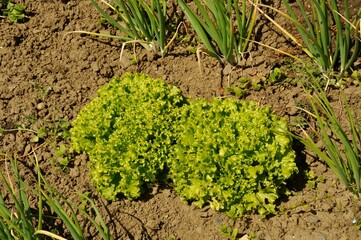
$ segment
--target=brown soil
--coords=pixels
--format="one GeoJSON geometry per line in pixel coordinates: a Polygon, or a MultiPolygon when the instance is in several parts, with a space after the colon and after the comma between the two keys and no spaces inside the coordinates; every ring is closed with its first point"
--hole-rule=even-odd
{"type": "MultiPolygon", "coordinates": [[[[0,128],[9,129],[17,129],[19,125],[35,131],[43,127],[47,128],[47,135],[38,142],[33,142],[35,134],[30,131],[9,131],[0,137],[0,152],[8,155],[2,161],[12,156],[17,156],[21,173],[30,186],[36,182],[34,171],[34,155],[39,160],[41,169],[49,183],[67,199],[77,204],[79,193],[89,192],[98,205],[113,234],[114,239],[191,239],[228,239],[220,233],[219,227],[227,225],[239,229],[239,237],[245,235],[254,236],[258,239],[313,239],[320,240],[361,239],[361,233],[352,223],[353,217],[361,217],[355,206],[352,195],[343,187],[330,169],[320,161],[307,154],[300,145],[295,144],[301,173],[305,170],[312,170],[316,177],[323,176],[325,181],[318,181],[315,187],[309,186],[303,174],[296,176],[289,184],[292,194],[287,198],[283,198],[278,205],[279,213],[264,219],[257,215],[248,215],[235,221],[206,207],[202,209],[183,203],[172,189],[155,188],[145,199],[134,201],[124,199],[114,202],[108,202],[96,193],[87,177],[87,155],[72,155],[67,166],[62,168],[56,152],[62,144],[67,144],[66,140],[56,134],[63,132],[55,129],[64,121],[72,121],[83,106],[95,97],[97,89],[108,82],[116,75],[121,75],[125,72],[142,72],[155,77],[163,77],[168,83],[179,87],[186,96],[207,98],[231,96],[225,89],[243,76],[250,77],[256,80],[268,75],[273,68],[284,63],[285,58],[266,48],[255,46],[250,58],[242,64],[242,68],[232,69],[228,66],[223,67],[215,60],[202,54],[202,76],[200,73],[196,56],[181,46],[173,48],[168,56],[160,58],[142,49],[136,49],[139,62],[132,63],[132,49],[126,51],[119,63],[121,44],[114,40],[88,37],[77,34],[65,34],[75,30],[100,31],[108,31],[98,24],[99,14],[88,1],[77,0],[69,1],[24,0],[30,20],[24,23],[13,24],[4,19],[0,19],[0,128]]],[[[286,117],[291,126],[302,118],[296,107],[304,103],[305,98],[301,88],[293,86],[288,83],[282,83],[257,91],[250,91],[246,98],[264,104],[271,105],[277,114],[286,117]]],[[[262,42],[283,50],[296,51],[274,28],[271,24],[259,23],[258,30],[262,42]]],[[[361,93],[360,88],[348,87],[347,92],[351,102],[358,106],[361,93]]],[[[81,223],[89,239],[98,239],[93,228],[83,219],[81,223]]],[[[361,3],[357,0],[350,1],[353,9],[360,7],[361,3]]]]}

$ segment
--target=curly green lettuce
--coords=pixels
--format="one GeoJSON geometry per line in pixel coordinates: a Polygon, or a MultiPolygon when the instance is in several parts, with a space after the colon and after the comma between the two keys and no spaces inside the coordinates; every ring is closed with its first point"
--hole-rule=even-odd
{"type": "Polygon", "coordinates": [[[164,176],[165,164],[176,140],[174,128],[174,123],[177,119],[177,112],[186,101],[178,88],[167,85],[160,79],[154,79],[142,74],[126,74],[120,78],[116,77],[111,82],[100,89],[96,98],[83,108],[76,119],[72,122],[71,138],[75,151],[88,153],[90,160],[89,164],[90,172],[90,177],[93,184],[102,194],[106,199],[113,200],[120,194],[132,199],[140,197],[144,189],[157,182],[164,176]]]}
{"type": "Polygon", "coordinates": [[[295,153],[292,149],[292,140],[289,136],[285,119],[277,117],[269,108],[259,108],[255,102],[243,102],[231,99],[222,100],[216,99],[210,103],[204,100],[196,100],[183,107],[181,119],[179,125],[180,136],[176,145],[173,158],[169,160],[170,176],[174,183],[176,190],[184,200],[195,202],[200,207],[208,203],[213,209],[227,212],[231,217],[238,217],[249,211],[255,211],[263,215],[274,213],[275,203],[285,182],[292,174],[297,172],[295,161],[295,153]]]}

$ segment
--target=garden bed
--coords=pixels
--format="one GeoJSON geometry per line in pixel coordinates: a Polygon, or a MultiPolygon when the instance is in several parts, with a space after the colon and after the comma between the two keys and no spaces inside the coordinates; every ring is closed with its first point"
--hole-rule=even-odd
{"type": "MultiPolygon", "coordinates": [[[[161,77],[169,84],[176,86],[189,98],[235,97],[226,90],[241,77],[248,77],[257,83],[263,76],[267,77],[274,68],[283,66],[290,60],[270,49],[255,45],[250,57],[237,68],[225,67],[205,53],[201,55],[201,74],[196,55],[188,51],[184,42],[177,43],[166,57],[161,58],[141,48],[135,48],[138,61],[134,61],[133,49],[127,49],[119,62],[121,45],[117,40],[84,36],[68,32],[78,30],[109,32],[114,30],[104,28],[98,22],[100,15],[89,1],[52,1],[23,1],[27,8],[28,22],[15,24],[0,18],[0,129],[25,129],[4,132],[0,139],[1,164],[2,169],[6,169],[5,160],[16,156],[21,174],[29,185],[36,184],[37,178],[34,169],[36,155],[44,176],[52,187],[76,206],[79,202],[79,194],[90,192],[115,239],[228,239],[220,231],[221,226],[229,226],[233,229],[238,229],[239,237],[247,235],[256,239],[361,239],[361,233],[352,222],[354,217],[361,218],[357,203],[328,167],[299,144],[294,144],[300,173],[289,181],[290,196],[281,198],[276,215],[263,218],[256,214],[250,214],[234,221],[223,214],[212,210],[207,207],[201,209],[184,203],[172,189],[159,186],[142,199],[134,201],[123,199],[112,202],[104,200],[92,186],[88,177],[87,156],[67,153],[68,143],[64,138],[68,129],[66,123],[72,121],[83,107],[96,96],[96,91],[115,76],[120,76],[127,72],[141,72],[154,77],[161,77]]],[[[277,115],[285,117],[293,130],[297,132],[297,125],[303,118],[302,112],[295,107],[307,104],[307,98],[301,88],[292,82],[282,81],[257,91],[249,90],[243,98],[256,101],[261,105],[270,105],[277,115]]],[[[296,54],[302,53],[277,31],[271,23],[258,24],[257,32],[261,34],[263,43],[296,54]]],[[[352,106],[359,111],[360,88],[349,84],[345,91],[352,106]]],[[[81,224],[90,240],[98,238],[90,223],[81,217],[81,224]]],[[[338,91],[332,93],[333,105],[343,115],[338,91]]],[[[357,0],[350,2],[351,8],[358,9],[361,5],[357,0]]],[[[56,228],[62,236],[62,226],[49,226],[56,228]]],[[[277,7],[280,3],[272,3],[277,7]]]]}

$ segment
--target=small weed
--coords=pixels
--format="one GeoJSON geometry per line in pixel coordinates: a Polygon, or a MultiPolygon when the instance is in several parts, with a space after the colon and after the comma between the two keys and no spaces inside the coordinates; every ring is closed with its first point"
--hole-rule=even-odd
{"type": "Polygon", "coordinates": [[[238,236],[238,228],[233,228],[229,226],[223,225],[225,226],[221,226],[220,229],[221,233],[226,237],[228,237],[228,239],[232,240],[236,240],[238,236]]]}
{"type": "Polygon", "coordinates": [[[244,97],[251,88],[251,84],[252,80],[249,78],[243,77],[241,78],[240,78],[238,83],[234,84],[227,88],[228,91],[232,94],[240,98],[244,97]]]}
{"type": "Polygon", "coordinates": [[[284,71],[277,67],[273,69],[270,73],[270,74],[268,78],[268,82],[271,84],[273,84],[284,81],[288,78],[287,77],[284,71]]]}
{"type": "Polygon", "coordinates": [[[60,166],[62,169],[63,170],[67,168],[69,165],[70,160],[71,162],[72,156],[72,150],[68,144],[61,143],[58,147],[54,154],[56,157],[57,158],[56,161],[60,166]]]}
{"type": "Polygon", "coordinates": [[[103,26],[108,26],[109,24],[109,23],[106,18],[102,17],[101,18],[100,17],[98,21],[99,23],[100,24],[103,26]]]}
{"type": "Polygon", "coordinates": [[[25,131],[29,132],[34,133],[34,136],[29,140],[34,143],[40,142],[43,138],[45,138],[47,134],[45,133],[47,132],[45,128],[43,127],[39,127],[38,129],[34,130],[25,127],[25,124],[19,124],[18,123],[17,128],[11,129],[0,128],[0,136],[3,136],[5,133],[10,132],[21,131],[25,131]]]}
{"type": "Polygon", "coordinates": [[[25,5],[17,4],[13,3],[8,0],[0,0],[0,13],[5,16],[7,16],[9,20],[16,23],[19,22],[24,21],[26,18],[25,11],[26,7],[25,5]]]}
{"type": "Polygon", "coordinates": [[[253,90],[257,91],[261,90],[264,86],[264,83],[266,78],[260,78],[256,77],[252,78],[251,78],[244,77],[240,78],[238,83],[229,87],[228,90],[230,93],[235,95],[236,96],[241,98],[245,96],[249,90],[253,90]]]}
{"type": "Polygon", "coordinates": [[[30,139],[30,142],[37,143],[39,142],[47,136],[47,129],[44,127],[39,127],[36,131],[36,135],[30,139]]]}
{"type": "Polygon", "coordinates": [[[9,132],[15,132],[22,131],[31,133],[30,142],[35,143],[40,143],[44,141],[47,137],[53,137],[55,142],[61,139],[66,140],[70,138],[70,134],[69,130],[70,128],[70,124],[68,121],[61,119],[54,121],[48,121],[30,116],[24,116],[29,122],[31,126],[27,127],[26,123],[21,123],[17,124],[15,128],[10,129],[0,128],[0,136],[2,136],[9,132]]]}
{"type": "Polygon", "coordinates": [[[357,85],[360,83],[361,79],[361,72],[357,71],[353,71],[351,75],[351,78],[355,81],[357,81],[357,85]]]}
{"type": "Polygon", "coordinates": [[[53,122],[53,127],[51,132],[52,134],[62,138],[63,139],[69,139],[70,137],[70,130],[69,132],[70,126],[70,122],[62,119],[56,120],[58,121],[53,122]]]}
{"type": "Polygon", "coordinates": [[[289,80],[286,73],[287,72],[282,69],[277,67],[272,70],[268,76],[269,77],[258,77],[256,76],[251,78],[249,77],[243,77],[239,79],[238,83],[234,84],[227,88],[228,91],[232,94],[240,98],[244,97],[250,90],[253,90],[258,91],[264,88],[269,85],[271,85],[289,80]]]}
{"type": "Polygon", "coordinates": [[[41,99],[44,101],[47,96],[51,93],[52,89],[50,86],[42,86],[37,83],[33,82],[31,82],[32,87],[40,92],[41,96],[41,99]]]}
{"type": "MultiPolygon", "coordinates": [[[[62,119],[61,119],[54,121],[48,121],[41,119],[35,119],[35,122],[39,124],[35,131],[31,130],[32,132],[36,133],[36,137],[35,135],[31,140],[33,142],[39,142],[47,137],[51,136],[55,137],[59,137],[62,139],[69,139],[70,135],[69,128],[70,128],[70,124],[69,122],[62,119]]],[[[23,128],[19,128],[18,129],[24,130],[28,130],[30,129],[23,128]]]]}
{"type": "Polygon", "coordinates": [[[324,183],[325,181],[325,179],[323,175],[320,175],[316,177],[314,171],[310,170],[305,170],[302,172],[303,178],[307,180],[307,186],[312,189],[315,189],[319,183],[324,183]]]}

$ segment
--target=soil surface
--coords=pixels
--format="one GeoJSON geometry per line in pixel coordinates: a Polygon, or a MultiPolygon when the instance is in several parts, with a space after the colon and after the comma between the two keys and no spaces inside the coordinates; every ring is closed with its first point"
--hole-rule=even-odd
{"type": "MultiPolygon", "coordinates": [[[[242,77],[247,77],[256,82],[269,75],[274,68],[284,66],[289,60],[269,49],[254,44],[250,53],[238,68],[233,69],[202,53],[200,71],[196,55],[187,50],[185,43],[177,42],[166,57],[161,58],[139,47],[126,49],[120,62],[121,43],[116,40],[92,37],[70,32],[80,30],[108,33],[114,33],[114,29],[104,27],[99,24],[100,15],[88,0],[58,1],[37,0],[20,2],[27,6],[28,22],[15,24],[0,18],[0,128],[8,130],[0,138],[1,168],[6,169],[5,160],[16,156],[22,176],[31,187],[37,180],[34,168],[35,158],[39,161],[40,167],[49,184],[65,198],[78,206],[80,194],[88,192],[97,204],[115,239],[175,239],[194,240],[227,239],[219,230],[223,225],[238,229],[239,237],[247,236],[256,239],[293,239],[338,240],[361,239],[361,232],[352,223],[353,218],[361,218],[357,202],[325,164],[310,154],[300,144],[295,144],[300,173],[289,181],[290,196],[282,198],[278,205],[278,214],[264,218],[252,213],[232,222],[226,215],[214,211],[206,207],[202,209],[183,203],[172,189],[156,187],[143,199],[135,201],[124,199],[113,202],[106,201],[94,190],[88,178],[87,155],[67,154],[68,142],[65,137],[68,129],[67,122],[71,122],[83,107],[96,96],[96,91],[115,76],[119,76],[126,72],[142,72],[154,77],[161,77],[171,84],[180,88],[185,96],[193,98],[233,97],[227,89],[242,77]],[[306,180],[305,170],[314,172],[315,186],[306,180]],[[134,50],[138,61],[134,61],[134,50]]],[[[278,115],[285,117],[293,129],[302,120],[302,114],[296,107],[307,103],[302,88],[287,80],[257,91],[249,90],[244,98],[257,101],[262,105],[270,105],[278,115]]],[[[279,33],[272,24],[260,19],[256,27],[260,42],[296,54],[302,53],[279,33]]],[[[350,102],[359,109],[360,87],[349,86],[346,90],[350,102]]],[[[88,239],[100,239],[87,220],[79,215],[83,227],[88,239]]],[[[335,107],[339,108],[340,116],[344,116],[344,112],[339,103],[339,94],[335,90],[333,96],[335,107]]],[[[70,237],[60,225],[52,226],[49,222],[49,228],[57,228],[61,236],[70,237]]],[[[361,7],[361,1],[350,1],[350,10],[361,7]]],[[[277,0],[272,6],[280,7],[277,0]]]]}

